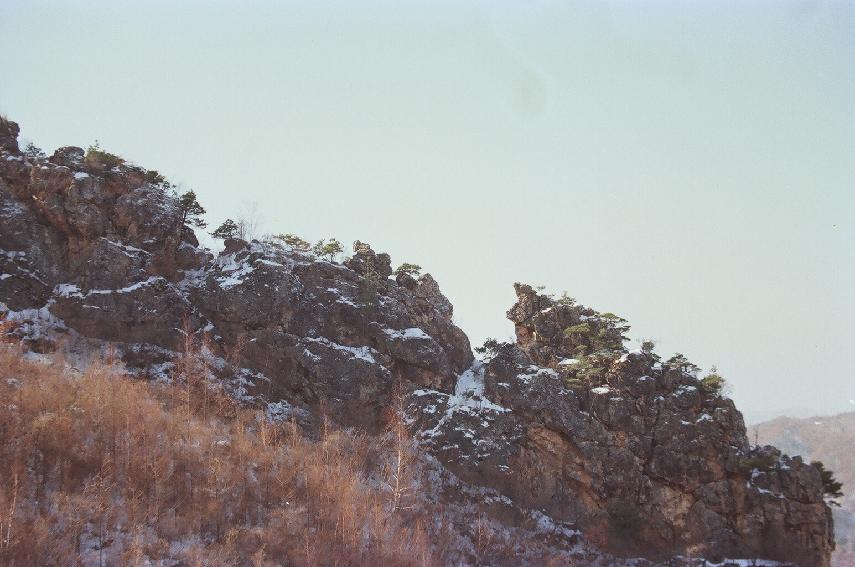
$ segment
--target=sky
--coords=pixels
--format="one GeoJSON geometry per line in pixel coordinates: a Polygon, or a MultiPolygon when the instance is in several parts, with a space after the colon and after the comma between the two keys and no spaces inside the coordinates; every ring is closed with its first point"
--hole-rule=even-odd
{"type": "Polygon", "coordinates": [[[97,139],[103,147],[197,192],[212,224],[256,209],[262,232],[366,241],[398,262],[416,262],[435,277],[455,307],[455,320],[477,345],[489,336],[510,340],[514,331],[504,314],[515,300],[512,283],[522,281],[572,295],[585,305],[622,315],[632,323],[631,346],[652,338],[663,357],[680,351],[705,369],[717,364],[748,423],[778,415],[819,415],[855,410],[855,371],[852,326],[855,308],[855,2],[787,1],[464,2],[198,2],[53,2],[5,0],[0,5],[0,111],[22,125],[21,137],[49,151],[63,145],[87,146],[97,139]]]}

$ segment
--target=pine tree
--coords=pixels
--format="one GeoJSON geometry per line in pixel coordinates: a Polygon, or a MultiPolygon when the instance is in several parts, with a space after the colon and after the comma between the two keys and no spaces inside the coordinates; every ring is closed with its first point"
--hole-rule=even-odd
{"type": "Polygon", "coordinates": [[[344,251],[343,247],[339,241],[334,238],[330,238],[328,241],[320,240],[315,244],[312,250],[315,255],[321,257],[326,257],[331,262],[335,261],[336,256],[344,251]]]}
{"type": "Polygon", "coordinates": [[[197,228],[204,228],[208,224],[200,217],[206,212],[197,199],[195,192],[191,190],[182,194],[179,198],[179,205],[182,215],[182,226],[188,224],[197,228]]]}
{"type": "Polygon", "coordinates": [[[403,275],[407,275],[414,278],[417,278],[422,268],[415,264],[405,262],[400,265],[394,272],[396,276],[403,275]]]}
{"type": "Polygon", "coordinates": [[[238,237],[239,233],[239,226],[231,219],[226,219],[217,229],[210,233],[212,237],[223,239],[234,239],[238,237]]]}
{"type": "MultiPolygon", "coordinates": [[[[810,464],[818,469],[820,473],[823,486],[823,490],[825,495],[831,498],[840,498],[843,496],[842,489],[842,484],[836,480],[832,471],[825,468],[824,464],[819,461],[814,461],[810,464]]],[[[839,507],[839,503],[832,501],[830,503],[839,507]]]]}
{"type": "Polygon", "coordinates": [[[570,307],[574,306],[576,302],[575,298],[568,295],[567,291],[563,291],[561,297],[555,300],[556,304],[558,305],[570,307]]]}
{"type": "Polygon", "coordinates": [[[145,174],[145,178],[146,182],[152,185],[159,186],[165,189],[169,189],[173,187],[171,183],[161,174],[156,170],[147,170],[145,174]]]}
{"type": "Polygon", "coordinates": [[[303,251],[307,251],[311,248],[311,244],[307,241],[296,235],[290,233],[286,234],[281,234],[276,237],[277,238],[293,248],[294,250],[303,251]]]}
{"type": "Polygon", "coordinates": [[[362,306],[375,306],[378,300],[381,287],[381,280],[379,275],[372,268],[360,278],[357,300],[362,306]]]}
{"type": "Polygon", "coordinates": [[[660,356],[655,353],[655,342],[650,339],[646,339],[641,342],[641,351],[645,354],[653,359],[653,360],[658,362],[660,360],[660,356]]]}
{"type": "Polygon", "coordinates": [[[32,142],[28,142],[23,151],[23,152],[28,158],[35,159],[44,159],[47,157],[41,148],[37,147],[32,142]]]}
{"type": "Polygon", "coordinates": [[[717,366],[712,366],[709,373],[701,380],[701,388],[709,393],[718,394],[722,392],[726,384],[725,378],[718,374],[717,366]]]}
{"type": "Polygon", "coordinates": [[[588,334],[591,330],[589,324],[584,322],[578,324],[570,326],[564,329],[563,333],[565,337],[571,338],[574,337],[588,334]]]}
{"type": "Polygon", "coordinates": [[[681,353],[674,353],[676,354],[666,361],[665,365],[670,368],[682,370],[682,372],[693,376],[698,372],[699,368],[698,366],[692,363],[681,353]]]}
{"type": "Polygon", "coordinates": [[[628,332],[630,328],[626,320],[610,312],[599,314],[600,327],[594,340],[594,347],[595,351],[602,350],[608,350],[615,351],[622,350],[624,341],[628,340],[624,333],[628,332]]]}
{"type": "Polygon", "coordinates": [[[474,348],[475,352],[483,356],[485,355],[491,357],[495,356],[503,345],[498,340],[489,337],[484,341],[483,346],[474,348]]]}

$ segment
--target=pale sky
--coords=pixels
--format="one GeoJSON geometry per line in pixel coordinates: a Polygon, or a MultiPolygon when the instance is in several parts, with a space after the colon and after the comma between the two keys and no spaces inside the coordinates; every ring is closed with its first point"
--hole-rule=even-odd
{"type": "Polygon", "coordinates": [[[0,111],[22,125],[22,136],[47,150],[93,142],[196,190],[214,225],[256,201],[265,232],[293,232],[312,240],[333,235],[347,244],[358,238],[432,273],[455,306],[455,320],[477,345],[488,335],[507,340],[514,331],[503,315],[514,300],[513,281],[528,281],[630,319],[632,338],[654,338],[663,357],[679,350],[705,368],[718,364],[748,422],[784,413],[799,416],[850,411],[855,394],[855,266],[855,2],[635,2],[192,2],[51,2],[4,0],[0,4],[0,111]]]}

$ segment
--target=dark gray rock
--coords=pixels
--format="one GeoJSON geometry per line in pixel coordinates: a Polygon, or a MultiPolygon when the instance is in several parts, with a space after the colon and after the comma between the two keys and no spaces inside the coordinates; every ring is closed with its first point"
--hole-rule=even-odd
{"type": "Polygon", "coordinates": [[[453,323],[453,307],[431,275],[390,277],[392,259],[357,241],[352,258],[339,265],[272,242],[229,240],[220,256],[200,248],[190,227],[183,226],[176,196],[148,182],[145,170],[122,162],[107,169],[86,167],[82,149],[67,146],[36,165],[18,153],[16,124],[0,119],[0,316],[14,323],[12,332],[38,351],[50,351],[58,344],[51,332],[72,339],[118,345],[127,364],[153,376],[167,367],[186,336],[208,337],[211,366],[238,397],[252,403],[279,402],[307,428],[317,424],[320,416],[376,434],[383,429],[395,389],[406,393],[411,417],[423,446],[458,480],[445,486],[449,493],[465,494],[461,481],[515,507],[513,522],[539,514],[557,525],[581,527],[587,541],[618,553],[656,557],[685,556],[765,557],[810,566],[827,566],[833,545],[831,517],[816,468],[767,448],[750,448],[741,416],[732,401],[703,389],[694,375],[661,364],[653,352],[625,352],[621,335],[624,321],[564,299],[558,300],[516,283],[517,301],[507,314],[515,326],[517,343],[501,345],[484,364],[474,361],[467,336],[453,323]]]}

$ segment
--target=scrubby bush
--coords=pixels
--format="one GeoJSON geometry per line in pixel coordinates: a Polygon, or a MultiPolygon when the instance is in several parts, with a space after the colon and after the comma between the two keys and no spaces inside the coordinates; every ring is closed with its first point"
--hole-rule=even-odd
{"type": "Polygon", "coordinates": [[[575,377],[586,384],[590,384],[599,380],[605,375],[606,369],[606,365],[609,361],[605,359],[600,359],[596,357],[586,356],[581,356],[576,359],[580,362],[572,367],[575,377]]]}
{"type": "Polygon", "coordinates": [[[565,337],[571,338],[589,334],[591,329],[589,324],[585,322],[574,325],[566,327],[563,332],[565,337]]]}
{"type": "Polygon", "coordinates": [[[564,384],[566,388],[574,390],[581,390],[587,388],[588,384],[583,380],[577,377],[572,375],[564,376],[564,384]]]}
{"type": "Polygon", "coordinates": [[[778,464],[780,460],[780,455],[771,451],[757,452],[741,458],[738,463],[738,467],[744,474],[748,474],[755,470],[762,472],[768,472],[774,469],[778,464]]]}
{"type": "Polygon", "coordinates": [[[373,270],[369,270],[360,277],[358,290],[356,298],[359,304],[365,306],[375,306],[378,301],[381,288],[381,277],[373,270]]]}
{"type": "Polygon", "coordinates": [[[724,391],[726,384],[725,379],[719,375],[715,366],[713,366],[708,374],[701,379],[700,382],[701,389],[708,394],[719,395],[724,391]]]}
{"type": "Polygon", "coordinates": [[[101,149],[100,144],[97,139],[95,143],[89,146],[85,155],[84,160],[85,165],[90,168],[101,171],[109,171],[116,167],[120,166],[125,163],[125,160],[114,154],[105,151],[101,149]]]}
{"type": "Polygon", "coordinates": [[[14,566],[37,565],[138,565],[152,563],[195,565],[273,565],[266,557],[286,565],[404,565],[436,563],[431,552],[433,511],[414,512],[410,483],[415,445],[407,439],[407,430],[390,425],[390,434],[376,439],[326,426],[311,440],[293,423],[272,422],[260,411],[239,406],[208,380],[197,343],[177,361],[174,375],[190,379],[161,386],[130,378],[109,360],[89,367],[79,377],[70,374],[61,360],[51,364],[26,362],[16,348],[0,344],[0,498],[0,564],[14,566]]]}

